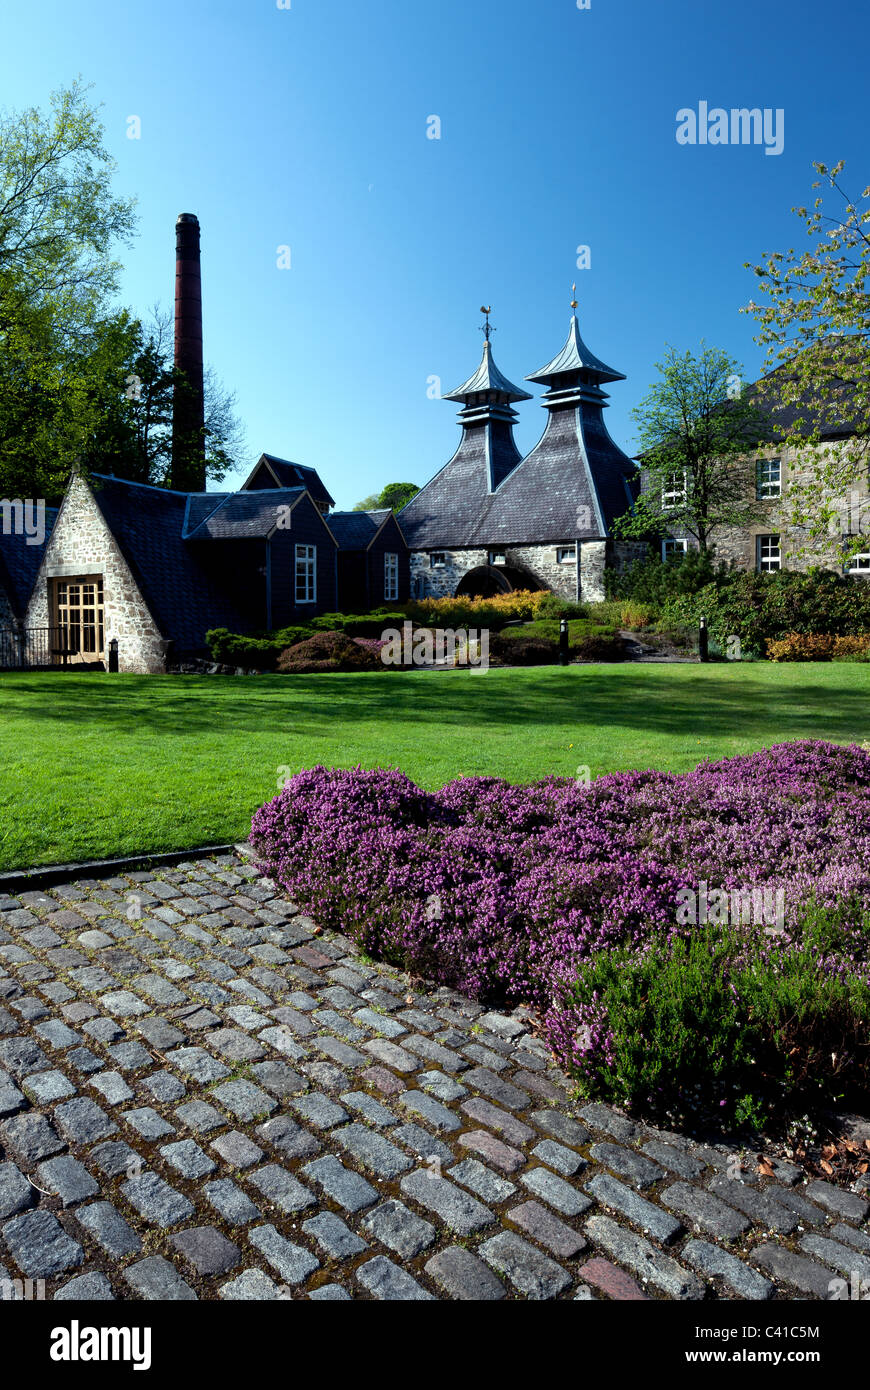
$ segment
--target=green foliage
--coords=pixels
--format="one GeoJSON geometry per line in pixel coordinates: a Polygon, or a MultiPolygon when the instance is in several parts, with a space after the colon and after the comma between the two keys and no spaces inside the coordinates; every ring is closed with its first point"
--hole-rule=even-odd
{"type": "Polygon", "coordinates": [[[564,599],[551,591],[547,591],[539,601],[536,611],[536,616],[540,618],[560,618],[579,619],[589,616],[589,604],[564,599]]]}
{"type": "Polygon", "coordinates": [[[723,579],[730,571],[723,561],[716,565],[714,548],[704,551],[693,548],[674,553],[663,559],[656,548],[651,547],[647,558],[634,561],[621,571],[605,570],[605,580],[609,598],[626,598],[660,609],[668,599],[678,595],[695,593],[717,579],[723,579]]]}
{"type": "Polygon", "coordinates": [[[398,511],[420,491],[419,487],[412,483],[397,482],[386,485],[379,494],[370,495],[354,506],[353,511],[367,511],[384,509],[388,508],[394,511],[398,511]]]}
{"type": "MultiPolygon", "coordinates": [[[[844,980],[820,969],[817,939],[825,930],[824,913],[814,907],[806,939],[797,949],[743,929],[704,926],[638,953],[637,948],[598,954],[585,964],[570,997],[573,1004],[592,1011],[613,1037],[609,1058],[581,1063],[580,1083],[585,1094],[627,1105],[643,1105],[659,1115],[705,1117],[760,1128],[767,1114],[801,1107],[813,1101],[828,1104],[864,1094],[870,1078],[870,1052],[866,1041],[870,1015],[870,989],[854,975],[844,980]]],[[[836,934],[838,923],[832,923],[827,935],[836,934]]]]}
{"type": "Polygon", "coordinates": [[[258,634],[246,635],[234,634],[224,628],[212,629],[205,634],[208,649],[214,661],[222,664],[265,671],[274,671],[279,656],[286,649],[312,636],[311,628],[303,626],[293,626],[265,635],[258,634]]]}
{"type": "MultiPolygon", "coordinates": [[[[855,198],[838,182],[845,162],[813,165],[820,178],[811,186],[817,190],[825,180],[834,202],[816,196],[811,207],[792,207],[801,225],[803,247],[769,254],[761,265],[751,266],[767,303],[750,302],[743,311],[753,313],[761,328],[756,340],[767,348],[768,376],[759,385],[759,394],[792,408],[783,443],[799,454],[801,470],[792,469],[785,504],[790,525],[803,531],[803,541],[796,553],[810,555],[830,547],[831,531],[842,532],[841,515],[851,488],[865,485],[870,437],[870,184],[855,198]],[[841,435],[844,423],[854,431],[849,441],[825,442],[830,434],[841,435]]],[[[851,554],[867,548],[865,539],[855,535],[851,554]]]]}
{"type": "Polygon", "coordinates": [[[667,600],[662,611],[663,624],[696,626],[701,615],[706,616],[711,637],[723,645],[730,634],[738,635],[745,650],[764,653],[767,641],[781,639],[791,633],[846,635],[859,635],[870,630],[870,586],[830,570],[812,569],[805,572],[784,571],[768,574],[737,572],[723,576],[693,594],[686,594],[667,600]]]}
{"type": "Polygon", "coordinates": [[[370,637],[379,637],[384,630],[391,627],[401,627],[404,617],[404,610],[391,608],[374,609],[371,613],[357,614],[327,613],[311,619],[310,626],[314,631],[333,631],[346,632],[349,636],[370,637]]]}
{"type": "Polygon", "coordinates": [[[715,532],[722,527],[744,527],[760,515],[754,484],[745,456],[748,448],[772,435],[766,415],[741,387],[742,369],[724,350],[702,346],[698,355],[668,346],[663,360],[655,365],[661,375],[632,413],[638,427],[643,487],[632,510],[614,523],[614,534],[642,539],[652,535],[687,534],[695,538],[701,551],[707,549],[715,532]]]}
{"type": "MultiPolygon", "coordinates": [[[[120,264],[112,258],[115,244],[130,240],[134,227],[132,202],[112,195],[113,162],[106,150],[97,109],[87,101],[88,89],[78,81],[52,95],[47,113],[32,109],[0,116],[0,496],[44,497],[49,503],[59,502],[74,467],[158,485],[168,483],[172,392],[183,380],[173,367],[171,322],[157,311],[154,324],[146,328],[132,313],[114,307],[120,264]]],[[[239,460],[241,440],[231,398],[207,372],[205,444],[207,475],[218,480],[239,460]]]]}

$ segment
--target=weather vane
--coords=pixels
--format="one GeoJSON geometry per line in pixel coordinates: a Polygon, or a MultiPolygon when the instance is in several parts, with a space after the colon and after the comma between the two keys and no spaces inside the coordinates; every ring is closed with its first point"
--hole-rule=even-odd
{"type": "Polygon", "coordinates": [[[489,318],[491,311],[491,306],[481,306],[480,312],[486,316],[486,323],[480,330],[484,332],[487,343],[490,341],[491,333],[496,330],[490,325],[489,318]]]}
{"type": "Polygon", "coordinates": [[[576,282],[572,284],[572,299],[571,304],[572,310],[576,310],[578,306],[578,302],[574,296],[576,296],[576,282]]]}

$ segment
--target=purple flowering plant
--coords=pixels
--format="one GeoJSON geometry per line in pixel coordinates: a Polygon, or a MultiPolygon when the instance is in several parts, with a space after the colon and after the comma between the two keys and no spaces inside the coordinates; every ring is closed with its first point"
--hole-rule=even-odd
{"type": "Polygon", "coordinates": [[[769,964],[812,948],[812,964],[820,977],[868,984],[867,927],[870,908],[870,754],[857,747],[802,740],[700,766],[688,774],[642,771],[607,774],[587,785],[556,777],[519,787],[493,777],[458,778],[435,792],[423,791],[398,770],[330,769],[320,766],[298,773],[253,818],[251,842],[261,868],[323,925],[340,929],[370,955],[496,1006],[530,1003],[539,1014],[540,1030],[562,1065],[589,1081],[614,1064],[616,1025],[601,994],[588,998],[577,985],[608,958],[630,964],[699,930],[677,922],[678,893],[704,882],[726,891],[782,889],[785,906],[784,932],[774,940],[755,922],[739,929],[769,964]]]}

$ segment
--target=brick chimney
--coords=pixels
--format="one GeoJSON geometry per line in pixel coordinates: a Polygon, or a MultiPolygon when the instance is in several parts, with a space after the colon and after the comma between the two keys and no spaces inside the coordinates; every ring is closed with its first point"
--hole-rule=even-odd
{"type": "Polygon", "coordinates": [[[172,488],[178,491],[205,491],[204,405],[200,245],[200,229],[197,215],[182,212],[176,220],[176,263],[174,365],[184,378],[175,385],[173,402],[172,457],[172,488]]]}

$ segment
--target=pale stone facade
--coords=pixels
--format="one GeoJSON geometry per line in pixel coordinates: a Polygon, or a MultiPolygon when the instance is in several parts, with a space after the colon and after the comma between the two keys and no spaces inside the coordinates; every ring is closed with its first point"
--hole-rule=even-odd
{"type": "MultiPolygon", "coordinates": [[[[510,546],[501,547],[505,555],[504,566],[510,570],[514,588],[523,587],[516,574],[528,574],[531,582],[528,587],[546,589],[569,601],[599,602],[605,599],[605,571],[610,566],[620,567],[646,554],[646,544],[635,542],[610,542],[600,539],[577,542],[567,541],[564,545],[510,546]],[[557,560],[557,550],[572,548],[580,555],[579,589],[577,559],[557,560]]],[[[487,565],[489,550],[482,548],[465,548],[436,552],[444,555],[444,564],[431,564],[432,552],[414,552],[411,556],[411,592],[415,598],[436,598],[454,595],[462,579],[470,572],[487,565]]]]}
{"type": "Polygon", "coordinates": [[[104,638],[106,651],[112,638],[118,639],[119,671],[146,674],[163,672],[166,668],[166,645],[128,566],[97,505],[90,487],[83,479],[75,477],[63,502],[43,559],[25,619],[27,628],[53,627],[56,622],[53,594],[55,579],[101,577],[104,591],[104,638]]]}
{"type": "MultiPolygon", "coordinates": [[[[757,519],[743,527],[724,527],[717,529],[712,538],[717,559],[745,570],[757,570],[760,566],[760,539],[779,536],[780,542],[780,568],[791,570],[806,570],[813,565],[840,571],[844,570],[844,556],[851,540],[860,536],[867,537],[870,550],[870,487],[865,465],[863,481],[847,488],[847,494],[831,500],[836,514],[829,529],[829,542],[809,548],[805,537],[794,530],[790,522],[787,495],[790,481],[808,481],[813,475],[793,449],[766,445],[746,458],[748,500],[753,499],[756,462],[764,460],[779,460],[781,464],[781,494],[779,498],[756,499],[757,519]]],[[[675,538],[686,539],[690,547],[697,543],[676,527],[670,534],[675,538]]],[[[825,446],[832,448],[849,447],[848,443],[825,446]]]]}

